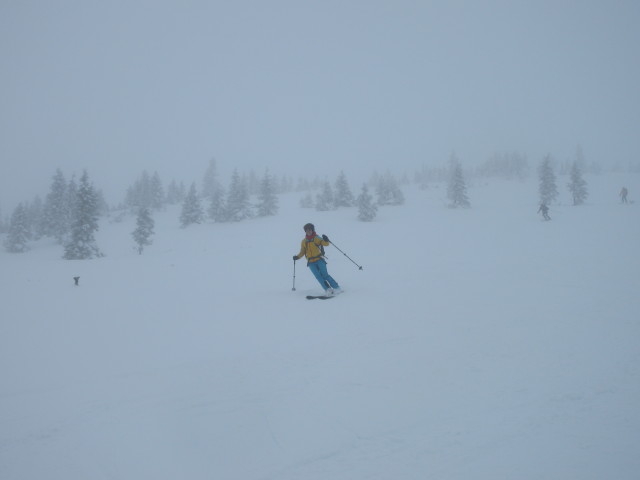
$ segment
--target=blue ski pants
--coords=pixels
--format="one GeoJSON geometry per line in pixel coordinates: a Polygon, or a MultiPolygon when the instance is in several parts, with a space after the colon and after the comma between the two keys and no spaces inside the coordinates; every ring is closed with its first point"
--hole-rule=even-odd
{"type": "Polygon", "coordinates": [[[328,288],[326,281],[334,289],[340,288],[338,284],[328,273],[325,259],[319,259],[318,261],[307,264],[309,268],[324,290],[328,288]]]}

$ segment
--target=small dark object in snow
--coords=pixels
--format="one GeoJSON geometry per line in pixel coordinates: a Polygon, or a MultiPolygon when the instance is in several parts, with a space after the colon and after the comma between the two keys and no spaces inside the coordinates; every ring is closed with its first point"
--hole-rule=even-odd
{"type": "Polygon", "coordinates": [[[76,286],[80,285],[79,284],[79,279],[80,277],[78,276],[76,276],[74,277],[73,278],[76,286]]]}

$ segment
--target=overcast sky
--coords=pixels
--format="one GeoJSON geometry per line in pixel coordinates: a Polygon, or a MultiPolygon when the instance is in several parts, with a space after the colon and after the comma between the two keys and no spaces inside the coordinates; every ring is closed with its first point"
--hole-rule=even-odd
{"type": "Polygon", "coordinates": [[[640,153],[640,0],[429,1],[389,0],[140,1],[0,0],[0,203],[6,216],[18,201],[46,194],[57,166],[68,176],[86,170],[111,203],[119,202],[126,187],[145,169],[158,172],[163,180],[199,181],[211,157],[216,157],[224,183],[233,168],[306,176],[327,175],[332,179],[343,169],[348,177],[378,169],[412,172],[422,164],[442,165],[454,150],[464,165],[481,163],[495,152],[516,151],[526,154],[533,165],[547,152],[560,160],[572,158],[579,144],[589,162],[638,161],[640,153]]]}

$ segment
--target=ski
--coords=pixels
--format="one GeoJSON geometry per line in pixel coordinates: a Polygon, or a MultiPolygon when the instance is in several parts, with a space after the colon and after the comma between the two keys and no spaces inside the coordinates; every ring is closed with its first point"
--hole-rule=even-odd
{"type": "Polygon", "coordinates": [[[316,296],[311,295],[307,295],[306,298],[308,300],[319,299],[324,300],[334,298],[335,296],[320,295],[316,296]]]}

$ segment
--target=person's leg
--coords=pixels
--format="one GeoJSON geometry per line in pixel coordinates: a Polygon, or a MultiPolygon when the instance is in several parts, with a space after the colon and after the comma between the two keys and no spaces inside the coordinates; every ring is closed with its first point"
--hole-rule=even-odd
{"type": "Polygon", "coordinates": [[[326,283],[325,285],[325,280],[320,269],[318,264],[322,262],[319,261],[308,264],[309,268],[313,274],[324,290],[328,289],[326,283]]]}
{"type": "Polygon", "coordinates": [[[337,289],[340,288],[338,284],[328,273],[327,269],[326,262],[322,260],[318,260],[320,261],[316,262],[318,265],[319,263],[318,268],[323,279],[326,280],[333,289],[337,289]]]}

